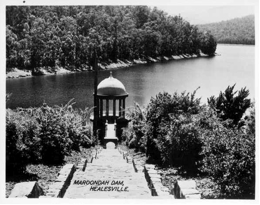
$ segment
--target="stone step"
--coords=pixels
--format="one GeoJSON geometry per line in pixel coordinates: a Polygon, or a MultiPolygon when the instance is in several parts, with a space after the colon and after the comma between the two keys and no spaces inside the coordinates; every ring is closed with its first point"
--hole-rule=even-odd
{"type": "Polygon", "coordinates": [[[65,194],[64,198],[130,198],[128,199],[137,198],[151,198],[151,190],[149,189],[147,181],[146,181],[144,172],[135,172],[135,170],[132,161],[128,163],[126,159],[124,159],[117,149],[105,149],[97,155],[97,158],[93,159],[92,163],[87,163],[84,171],[78,171],[75,173],[70,185],[65,194]]]}

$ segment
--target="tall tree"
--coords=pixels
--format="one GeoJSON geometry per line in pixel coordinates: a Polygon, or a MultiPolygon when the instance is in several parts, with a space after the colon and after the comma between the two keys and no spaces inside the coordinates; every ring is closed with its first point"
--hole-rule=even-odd
{"type": "Polygon", "coordinates": [[[7,67],[11,68],[16,67],[24,69],[31,69],[33,73],[35,69],[42,67],[55,67],[58,65],[72,70],[92,65],[93,53],[95,48],[99,62],[117,62],[118,59],[122,60],[151,57],[178,55],[189,54],[199,54],[200,50],[208,55],[214,55],[216,48],[216,42],[212,35],[205,33],[200,33],[196,26],[191,25],[180,16],[170,16],[164,12],[155,8],[152,9],[146,6],[63,6],[59,7],[53,6],[23,6],[19,7],[8,6],[6,9],[7,24],[6,31],[7,47],[6,51],[7,61],[7,67]]]}

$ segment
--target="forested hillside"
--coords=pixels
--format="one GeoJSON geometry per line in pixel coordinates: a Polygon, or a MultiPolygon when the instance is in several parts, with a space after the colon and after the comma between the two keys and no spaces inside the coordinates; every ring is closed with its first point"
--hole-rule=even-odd
{"type": "Polygon", "coordinates": [[[202,31],[210,31],[211,33],[216,39],[218,43],[239,44],[255,44],[255,34],[254,19],[254,15],[250,15],[242,18],[237,18],[230,20],[217,23],[206,24],[202,25],[198,25],[199,30],[202,31]]]}
{"type": "Polygon", "coordinates": [[[6,9],[6,49],[7,71],[15,67],[34,71],[35,68],[44,67],[49,67],[54,68],[58,66],[71,70],[93,65],[94,57],[95,52],[99,63],[112,62],[117,62],[118,59],[123,60],[144,59],[148,57],[152,57],[176,55],[190,55],[195,54],[199,55],[201,51],[208,55],[214,55],[216,48],[216,43],[212,35],[204,32],[199,32],[197,27],[192,25],[179,16],[169,16],[164,12],[156,8],[150,8],[146,6],[43,6],[8,6],[6,9]]]}

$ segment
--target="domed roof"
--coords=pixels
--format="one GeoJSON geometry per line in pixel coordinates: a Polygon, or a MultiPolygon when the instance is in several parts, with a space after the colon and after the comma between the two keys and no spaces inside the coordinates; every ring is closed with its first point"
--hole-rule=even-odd
{"type": "Polygon", "coordinates": [[[110,72],[110,77],[107,78],[100,82],[97,88],[97,95],[108,96],[124,96],[129,94],[127,93],[124,85],[117,79],[112,76],[112,72],[110,72]]]}

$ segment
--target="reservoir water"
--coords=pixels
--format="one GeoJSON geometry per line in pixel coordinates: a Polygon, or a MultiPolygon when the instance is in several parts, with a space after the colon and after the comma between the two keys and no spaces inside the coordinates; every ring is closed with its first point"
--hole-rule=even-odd
{"type": "MultiPolygon", "coordinates": [[[[228,86],[236,84],[235,90],[239,90],[245,86],[250,92],[250,97],[253,101],[255,97],[255,46],[235,45],[218,45],[216,52],[221,56],[196,58],[190,59],[174,60],[158,63],[142,65],[137,65],[130,67],[113,70],[113,76],[119,80],[124,84],[129,95],[126,101],[126,107],[132,106],[135,101],[141,105],[148,104],[151,98],[160,92],[166,91],[172,94],[176,91],[180,93],[184,91],[191,92],[200,87],[197,92],[196,97],[201,97],[201,102],[206,103],[208,98],[213,95],[217,96],[220,91],[224,91],[228,86]]],[[[74,98],[76,103],[74,107],[80,108],[93,107],[93,95],[94,73],[86,71],[83,72],[59,75],[54,75],[13,79],[6,79],[6,93],[12,93],[11,99],[7,102],[6,107],[8,108],[25,107],[23,108],[41,106],[44,101],[50,106],[57,105],[65,105],[70,99],[74,98]]],[[[98,72],[98,83],[109,76],[109,70],[108,70],[98,72]]]]}

